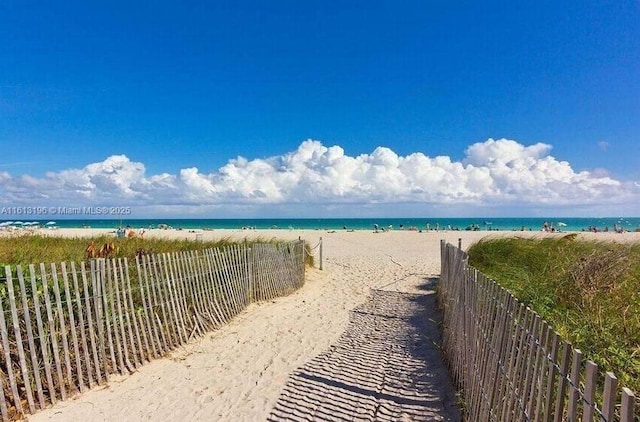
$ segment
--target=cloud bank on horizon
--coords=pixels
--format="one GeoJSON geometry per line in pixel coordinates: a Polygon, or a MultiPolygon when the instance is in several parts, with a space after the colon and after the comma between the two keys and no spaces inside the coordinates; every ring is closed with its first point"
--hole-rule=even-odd
{"type": "Polygon", "coordinates": [[[502,216],[569,215],[578,216],[639,214],[640,189],[635,183],[615,180],[602,171],[575,171],[567,161],[561,161],[550,155],[551,145],[540,143],[529,145],[506,139],[489,139],[467,147],[462,161],[454,161],[448,156],[430,157],[420,152],[401,157],[389,148],[379,147],[369,154],[350,156],[339,146],[328,147],[315,140],[303,141],[295,151],[267,158],[249,159],[237,157],[213,173],[204,173],[195,167],[182,169],[178,174],[146,174],[144,163],[133,161],[125,155],[112,155],[103,161],[89,164],[82,168],[48,172],[43,178],[0,172],[0,198],[6,206],[59,207],[90,206],[128,206],[133,210],[129,218],[160,217],[308,217],[352,217],[390,214],[412,216],[443,213],[449,216],[502,216]]]}

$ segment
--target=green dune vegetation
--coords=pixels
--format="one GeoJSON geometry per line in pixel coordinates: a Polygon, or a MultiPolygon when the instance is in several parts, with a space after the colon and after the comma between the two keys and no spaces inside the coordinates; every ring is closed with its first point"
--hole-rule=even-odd
{"type": "MultiPolygon", "coordinates": [[[[102,236],[91,238],[68,238],[34,235],[26,235],[14,237],[0,237],[0,265],[7,265],[47,263],[57,263],[70,261],[79,262],[87,259],[86,250],[92,242],[95,248],[99,250],[103,245],[112,243],[115,249],[109,256],[115,258],[126,257],[135,261],[136,253],[142,251],[146,254],[176,252],[207,249],[247,243],[284,243],[284,241],[276,239],[257,238],[241,241],[224,238],[214,241],[201,241],[173,239],[142,238],[138,237],[128,238],[117,238],[113,236],[102,236]]],[[[313,266],[313,256],[306,255],[307,265],[313,266]]]]}
{"type": "Polygon", "coordinates": [[[629,244],[609,242],[594,242],[575,240],[575,236],[569,235],[558,239],[541,239],[507,238],[483,240],[471,246],[469,250],[469,263],[510,291],[521,301],[546,319],[562,337],[584,352],[586,358],[595,361],[603,371],[611,371],[617,376],[621,384],[640,393],[640,244],[629,244]]]}

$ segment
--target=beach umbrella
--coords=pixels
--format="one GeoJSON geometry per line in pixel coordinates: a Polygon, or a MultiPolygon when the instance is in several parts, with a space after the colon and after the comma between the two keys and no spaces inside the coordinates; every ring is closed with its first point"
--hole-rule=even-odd
{"type": "Polygon", "coordinates": [[[11,221],[7,221],[5,222],[0,223],[0,227],[6,227],[14,223],[11,221]]]}
{"type": "Polygon", "coordinates": [[[16,221],[12,223],[15,225],[24,225],[25,223],[21,221],[16,221]]]}
{"type": "Polygon", "coordinates": [[[48,222],[44,224],[46,225],[54,225],[57,223],[54,221],[48,221],[48,222]]]}
{"type": "Polygon", "coordinates": [[[562,222],[558,222],[557,225],[561,227],[567,226],[567,224],[562,222]]]}

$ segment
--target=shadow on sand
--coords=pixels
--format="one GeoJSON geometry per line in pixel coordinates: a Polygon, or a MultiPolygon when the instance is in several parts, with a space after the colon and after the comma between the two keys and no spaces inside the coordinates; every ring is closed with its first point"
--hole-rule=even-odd
{"type": "Polygon", "coordinates": [[[369,301],[351,311],[348,327],[335,344],[324,353],[314,358],[291,375],[276,405],[269,416],[269,421],[446,421],[461,421],[460,411],[455,404],[455,393],[440,352],[440,316],[437,310],[433,291],[437,279],[427,279],[421,289],[425,294],[412,294],[372,289],[369,301]]]}

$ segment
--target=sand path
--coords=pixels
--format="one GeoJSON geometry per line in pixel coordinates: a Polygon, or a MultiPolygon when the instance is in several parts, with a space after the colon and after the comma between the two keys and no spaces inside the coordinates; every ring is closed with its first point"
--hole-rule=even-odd
{"type": "Polygon", "coordinates": [[[268,421],[318,421],[341,420],[376,421],[460,421],[461,416],[456,404],[449,375],[443,364],[439,346],[441,341],[438,314],[435,310],[435,294],[427,280],[421,285],[427,292],[420,294],[403,293],[395,291],[373,290],[369,300],[351,312],[351,319],[347,329],[340,338],[329,350],[314,358],[292,374],[268,421]]]}
{"type": "MultiPolygon", "coordinates": [[[[151,362],[132,375],[113,378],[107,386],[88,392],[75,399],[60,403],[28,418],[33,421],[166,420],[267,420],[291,373],[326,350],[339,339],[349,323],[349,311],[366,301],[372,287],[411,293],[429,276],[439,272],[439,243],[435,237],[404,233],[364,234],[342,232],[334,234],[318,233],[324,236],[324,271],[310,270],[304,287],[292,295],[269,302],[252,305],[228,325],[177,350],[166,358],[151,362]]],[[[313,232],[309,243],[315,243],[318,239],[313,232]]]]}

